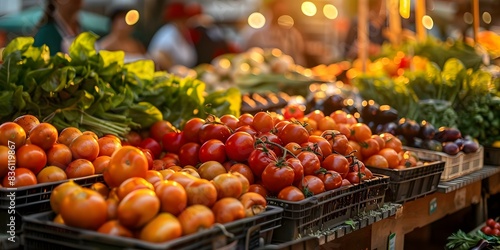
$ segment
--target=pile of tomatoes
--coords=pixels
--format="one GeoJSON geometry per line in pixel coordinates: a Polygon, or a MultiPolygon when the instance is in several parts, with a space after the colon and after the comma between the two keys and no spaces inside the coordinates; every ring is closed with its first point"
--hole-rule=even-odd
{"type": "Polygon", "coordinates": [[[500,236],[500,222],[499,222],[492,218],[490,218],[486,220],[485,226],[482,227],[481,230],[484,234],[489,235],[496,236],[500,236]]]}
{"type": "Polygon", "coordinates": [[[146,134],[130,133],[124,144],[137,146],[149,151],[153,159],[151,169],[162,171],[166,169],[187,172],[197,176],[202,172],[214,173],[225,172],[233,173],[237,172],[245,176],[250,184],[250,191],[287,200],[295,201],[346,185],[356,184],[363,180],[372,178],[373,174],[365,165],[376,167],[400,169],[417,165],[418,161],[415,155],[403,150],[401,140],[389,133],[374,135],[366,124],[359,123],[355,117],[341,110],[326,115],[317,110],[307,114],[299,109],[293,109],[293,112],[284,112],[285,116],[268,112],[259,112],[254,115],[246,113],[238,117],[227,115],[219,117],[211,116],[206,119],[193,118],[186,122],[182,130],[177,130],[167,121],[161,121],[154,124],[146,134]]]}
{"type": "Polygon", "coordinates": [[[216,223],[222,224],[253,216],[265,212],[267,205],[267,200],[258,193],[248,192],[249,183],[245,177],[236,173],[211,174],[213,179],[204,179],[183,171],[174,172],[170,169],[162,171],[148,170],[148,161],[145,154],[138,148],[131,146],[122,146],[110,159],[109,168],[104,171],[106,185],[102,183],[96,183],[89,188],[81,187],[71,181],[58,185],[51,194],[50,201],[52,210],[57,214],[54,222],[74,227],[91,230],[110,235],[134,238],[150,242],[164,242],[210,228],[216,223]],[[121,165],[123,172],[115,172],[117,163],[121,165]]]}
{"type": "Polygon", "coordinates": [[[74,127],[68,127],[59,133],[55,127],[49,123],[41,122],[33,115],[23,115],[10,122],[6,122],[0,125],[0,178],[2,178],[2,187],[17,187],[33,185],[39,183],[51,182],[89,176],[102,173],[112,153],[122,146],[120,138],[112,135],[107,135],[100,138],[94,133],[90,131],[81,131],[74,127]]]}

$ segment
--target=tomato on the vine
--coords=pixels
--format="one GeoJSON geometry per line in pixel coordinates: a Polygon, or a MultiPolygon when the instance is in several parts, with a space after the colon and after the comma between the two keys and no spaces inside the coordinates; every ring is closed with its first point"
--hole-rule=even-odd
{"type": "Polygon", "coordinates": [[[260,177],[265,168],[267,167],[269,163],[274,162],[277,158],[277,157],[274,152],[266,148],[255,148],[250,154],[247,161],[248,161],[248,165],[252,171],[255,176],[260,177]]]}
{"type": "Polygon", "coordinates": [[[294,186],[289,186],[284,188],[278,193],[277,198],[282,200],[291,201],[300,201],[305,199],[305,195],[304,194],[298,187],[294,186]]]}
{"type": "Polygon", "coordinates": [[[199,130],[199,140],[201,144],[211,139],[216,139],[225,142],[230,135],[232,134],[231,130],[227,126],[222,123],[214,121],[210,121],[207,119],[206,123],[201,126],[199,130]]]}
{"type": "Polygon", "coordinates": [[[252,124],[252,127],[256,129],[257,131],[261,133],[270,132],[274,127],[274,121],[272,117],[269,113],[262,111],[255,114],[254,117],[252,124]]]}
{"type": "Polygon", "coordinates": [[[325,186],[322,180],[318,177],[314,175],[305,175],[301,183],[301,187],[306,195],[306,197],[307,197],[325,192],[325,186]]]}
{"type": "Polygon", "coordinates": [[[316,175],[323,181],[325,188],[325,190],[332,190],[341,187],[343,178],[342,177],[338,172],[331,170],[325,170],[323,171],[319,171],[321,172],[316,175]]]}
{"type": "Polygon", "coordinates": [[[302,165],[304,169],[304,174],[307,175],[314,175],[321,167],[321,163],[318,156],[314,153],[310,151],[303,151],[297,155],[297,157],[301,162],[302,165]]]}
{"type": "Polygon", "coordinates": [[[301,183],[303,176],[304,178],[304,169],[300,160],[296,158],[288,158],[286,161],[289,166],[294,170],[294,178],[293,185],[297,185],[301,183]]]}
{"type": "Polygon", "coordinates": [[[184,136],[186,142],[194,142],[199,143],[199,131],[201,127],[205,124],[205,120],[200,118],[195,117],[188,120],[185,124],[183,128],[184,136]]]}
{"type": "Polygon", "coordinates": [[[346,177],[349,171],[349,163],[348,159],[344,156],[336,153],[330,155],[323,160],[321,164],[321,167],[327,170],[332,170],[338,173],[344,178],[346,177]]]}
{"type": "Polygon", "coordinates": [[[305,107],[299,104],[289,104],[282,109],[282,113],[285,119],[290,119],[292,118],[299,119],[303,117],[304,117],[304,113],[305,107]]]}

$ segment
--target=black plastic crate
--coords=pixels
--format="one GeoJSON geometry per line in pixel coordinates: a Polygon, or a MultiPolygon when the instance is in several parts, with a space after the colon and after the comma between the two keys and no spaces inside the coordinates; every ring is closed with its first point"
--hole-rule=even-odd
{"type": "Polygon", "coordinates": [[[23,233],[25,249],[47,250],[58,249],[142,249],[156,249],[195,250],[200,250],[223,249],[227,248],[236,249],[255,249],[271,241],[273,230],[281,226],[281,222],[283,209],[278,207],[268,206],[265,212],[255,216],[242,219],[229,223],[223,225],[226,231],[234,236],[226,235],[221,227],[215,226],[206,230],[163,243],[151,243],[136,239],[106,235],[93,231],[70,227],[52,222],[55,215],[52,211],[35,214],[24,217],[24,233],[23,233]]]}
{"type": "Polygon", "coordinates": [[[500,166],[500,148],[492,147],[484,147],[484,163],[485,165],[500,166]]]}
{"type": "MultiPolygon", "coordinates": [[[[10,216],[15,216],[15,224],[16,232],[21,232],[22,218],[23,216],[32,214],[51,210],[50,203],[50,197],[52,190],[62,183],[69,181],[70,180],[65,180],[61,181],[44,183],[23,187],[15,188],[0,188],[0,221],[4,221],[6,222],[10,221],[10,216]]],[[[104,182],[102,174],[89,176],[71,179],[76,183],[84,187],[88,187],[97,182],[104,182]]],[[[3,233],[9,230],[5,222],[1,224],[0,229],[3,233]]]]}
{"type": "Polygon", "coordinates": [[[374,173],[386,175],[390,177],[389,187],[387,190],[385,197],[385,201],[389,202],[402,203],[419,198],[436,191],[443,171],[445,167],[445,161],[435,161],[425,165],[403,169],[391,169],[371,167],[368,166],[370,170],[374,173]]]}
{"type": "Polygon", "coordinates": [[[282,226],[273,232],[273,241],[278,243],[292,240],[312,234],[319,230],[323,230],[341,224],[346,220],[363,211],[375,209],[384,202],[384,198],[389,181],[389,177],[379,175],[375,175],[373,179],[364,181],[360,184],[342,187],[338,189],[332,190],[313,196],[297,202],[288,201],[272,198],[268,198],[268,204],[284,208],[282,226]]]}
{"type": "Polygon", "coordinates": [[[295,240],[289,241],[283,243],[275,244],[273,243],[262,246],[264,247],[259,248],[259,250],[294,250],[315,249],[319,249],[319,240],[317,237],[313,236],[307,236],[295,240]]]}

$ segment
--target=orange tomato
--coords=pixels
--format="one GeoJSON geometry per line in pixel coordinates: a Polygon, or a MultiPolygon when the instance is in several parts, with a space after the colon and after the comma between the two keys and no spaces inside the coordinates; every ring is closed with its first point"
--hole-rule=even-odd
{"type": "Polygon", "coordinates": [[[20,187],[33,185],[37,184],[37,179],[34,173],[30,170],[26,168],[17,167],[13,172],[12,171],[13,175],[9,175],[10,171],[3,179],[2,186],[8,188],[20,187]],[[15,176],[14,178],[12,177],[15,176]]]}
{"type": "Polygon", "coordinates": [[[125,196],[132,192],[132,191],[140,189],[148,189],[154,191],[154,186],[145,179],[140,177],[132,177],[122,182],[118,187],[116,193],[118,197],[119,201],[125,198],[125,196]]]}
{"type": "Polygon", "coordinates": [[[25,131],[19,124],[12,122],[6,122],[0,125],[0,145],[8,146],[10,148],[18,149],[26,143],[27,136],[25,131]]]}
{"type": "Polygon", "coordinates": [[[178,183],[174,181],[165,180],[157,183],[155,190],[156,194],[160,201],[160,211],[170,213],[176,216],[180,214],[187,206],[187,195],[186,191],[183,186],[178,183]]]}
{"type": "Polygon", "coordinates": [[[107,199],[110,192],[110,189],[104,184],[100,182],[96,182],[91,185],[90,188],[91,189],[97,192],[103,196],[103,198],[107,199]]]}
{"type": "Polygon", "coordinates": [[[5,175],[9,172],[9,157],[11,158],[10,160],[11,166],[14,166],[15,162],[15,155],[14,151],[11,151],[7,146],[1,145],[0,146],[0,179],[3,179],[5,175]]]}
{"type": "Polygon", "coordinates": [[[358,142],[362,142],[367,140],[371,138],[372,134],[371,129],[366,124],[362,123],[357,123],[350,126],[351,134],[351,136],[349,137],[358,142]]]}
{"type": "Polygon", "coordinates": [[[213,213],[211,209],[206,206],[197,204],[199,205],[193,205],[186,208],[178,217],[180,223],[182,227],[183,235],[187,235],[192,234],[204,229],[208,229],[212,227],[215,222],[215,218],[213,213]]]}
{"type": "Polygon", "coordinates": [[[77,159],[68,164],[68,165],[65,170],[66,174],[68,178],[74,178],[90,176],[95,174],[95,169],[91,161],[84,159],[77,159]]]}
{"type": "Polygon", "coordinates": [[[82,134],[76,138],[71,142],[69,147],[70,147],[74,159],[85,159],[91,161],[95,160],[98,157],[99,153],[99,145],[97,139],[95,139],[93,135],[87,134],[82,134]]]}
{"type": "Polygon", "coordinates": [[[379,152],[380,150],[379,144],[378,143],[375,139],[371,138],[369,138],[359,143],[361,147],[361,154],[364,160],[365,159],[366,159],[372,155],[373,155],[379,152]]]}
{"type": "Polygon", "coordinates": [[[146,178],[145,178],[149,183],[153,184],[154,187],[156,182],[163,181],[163,176],[159,171],[153,170],[148,170],[146,174],[146,178]]]}
{"type": "Polygon", "coordinates": [[[47,152],[47,165],[49,165],[56,166],[64,170],[67,166],[72,160],[73,158],[72,153],[69,147],[63,144],[54,144],[47,152]]]}
{"type": "Polygon", "coordinates": [[[83,188],[77,184],[72,180],[68,180],[70,181],[63,183],[59,185],[53,190],[50,196],[50,205],[53,211],[58,214],[60,213],[60,203],[61,205],[63,199],[70,193],[78,189],[79,189],[83,188]]]}
{"type": "Polygon", "coordinates": [[[76,189],[68,194],[62,201],[60,205],[60,213],[66,225],[91,230],[96,230],[107,221],[107,205],[105,199],[97,192],[88,188],[83,188],[79,189],[76,189]]]}
{"type": "Polygon", "coordinates": [[[188,200],[188,205],[192,205],[199,204],[204,205],[210,208],[217,200],[217,190],[215,186],[211,181],[204,179],[197,179],[186,186],[186,192],[188,200]]]}
{"type": "Polygon", "coordinates": [[[107,136],[109,135],[102,137],[97,140],[99,147],[99,151],[98,156],[110,156],[118,149],[122,147],[122,145],[120,139],[115,136],[107,136]]]}
{"type": "Polygon", "coordinates": [[[378,154],[373,154],[375,155],[372,155],[362,162],[366,165],[366,166],[382,168],[388,168],[389,166],[389,165],[386,159],[382,156],[378,154]]]}
{"type": "Polygon", "coordinates": [[[128,228],[135,229],[140,228],[148,223],[152,219],[156,216],[159,211],[160,207],[160,202],[154,191],[147,189],[138,189],[131,192],[122,199],[119,203],[117,210],[117,218],[120,223],[128,228]]]}
{"type": "Polygon", "coordinates": [[[377,153],[382,156],[387,160],[389,169],[390,168],[396,168],[399,164],[400,162],[400,158],[395,150],[391,148],[383,148],[377,153]]]}
{"type": "Polygon", "coordinates": [[[174,215],[167,213],[160,213],[142,228],[139,234],[139,239],[149,242],[159,243],[164,242],[178,238],[182,236],[182,227],[180,221],[174,215]]]}
{"type": "Polygon", "coordinates": [[[37,174],[37,182],[40,183],[53,182],[57,181],[66,180],[67,178],[65,171],[58,167],[54,166],[48,166],[44,168],[37,174]]]}
{"type": "Polygon", "coordinates": [[[254,192],[249,192],[245,193],[239,197],[239,200],[242,204],[245,210],[246,217],[250,217],[261,213],[265,211],[267,206],[267,202],[265,198],[261,194],[254,192]]]}
{"type": "Polygon", "coordinates": [[[238,220],[246,217],[245,209],[243,205],[237,198],[230,197],[226,197],[219,200],[213,205],[212,210],[215,218],[215,222],[223,224],[238,220]]]}
{"type": "Polygon", "coordinates": [[[208,161],[203,163],[199,166],[198,171],[200,175],[200,177],[204,179],[211,180],[220,174],[227,173],[227,171],[222,164],[216,161],[208,161]]]}
{"type": "Polygon", "coordinates": [[[108,166],[109,162],[111,158],[110,156],[99,156],[92,162],[93,166],[94,164],[95,174],[102,174],[108,166]]]}
{"type": "Polygon", "coordinates": [[[25,114],[14,119],[13,122],[18,124],[23,128],[27,135],[28,137],[29,135],[31,130],[40,123],[40,122],[38,118],[34,116],[29,114],[25,114]]]}
{"type": "Polygon", "coordinates": [[[31,143],[35,145],[40,146],[43,150],[47,150],[49,149],[57,142],[58,138],[58,132],[57,130],[52,124],[43,122],[36,126],[30,131],[30,135],[29,138],[31,143]]]}
{"type": "Polygon", "coordinates": [[[242,175],[246,178],[249,183],[249,185],[254,183],[254,175],[250,167],[247,165],[243,163],[236,163],[232,165],[231,166],[228,171],[229,172],[234,174],[236,172],[242,175]]]}
{"type": "Polygon", "coordinates": [[[212,182],[216,189],[217,193],[217,199],[221,199],[226,197],[230,197],[237,198],[242,194],[243,188],[242,184],[240,180],[237,176],[230,173],[226,173],[218,175],[214,178],[213,178],[212,182]]]}
{"type": "Polygon", "coordinates": [[[47,156],[44,150],[38,146],[33,144],[25,144],[19,148],[16,152],[16,163],[18,168],[23,168],[30,169],[36,176],[41,170],[41,169],[45,167],[47,163],[47,156]]]}
{"type": "Polygon", "coordinates": [[[97,232],[110,235],[116,236],[127,237],[132,238],[134,233],[122,225],[116,220],[109,220],[97,229],[97,232]]]}
{"type": "Polygon", "coordinates": [[[69,147],[72,141],[79,136],[83,134],[82,133],[78,128],[74,127],[66,127],[68,128],[64,128],[60,133],[58,137],[58,142],[61,144],[63,144],[69,147]]]}
{"type": "Polygon", "coordinates": [[[134,177],[138,177],[145,178],[148,170],[148,161],[146,157],[143,152],[139,149],[133,146],[124,146],[119,149],[112,155],[107,167],[103,173],[104,181],[111,187],[115,187],[119,186],[122,182],[129,178],[134,177]]]}

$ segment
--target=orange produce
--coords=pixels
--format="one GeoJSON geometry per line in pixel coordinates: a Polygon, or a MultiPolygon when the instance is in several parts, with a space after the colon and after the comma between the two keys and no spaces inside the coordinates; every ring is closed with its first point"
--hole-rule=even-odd
{"type": "Polygon", "coordinates": [[[193,205],[186,208],[178,217],[180,223],[182,227],[183,235],[187,235],[192,234],[204,229],[208,229],[212,227],[215,222],[215,218],[213,213],[211,209],[206,206],[197,204],[198,205],[193,205]]]}
{"type": "Polygon", "coordinates": [[[129,178],[134,177],[138,177],[145,178],[148,170],[148,161],[146,157],[143,152],[139,149],[135,147],[131,146],[124,146],[119,149],[112,155],[107,167],[103,173],[104,181],[111,187],[115,187],[119,186],[122,182],[129,178]]]}
{"type": "Polygon", "coordinates": [[[215,222],[223,224],[238,220],[246,217],[244,205],[238,199],[231,197],[226,197],[219,200],[213,205],[212,210],[215,218],[215,222]]]}
{"type": "Polygon", "coordinates": [[[31,143],[35,145],[40,146],[43,150],[47,150],[49,149],[57,142],[58,138],[58,132],[57,130],[52,124],[43,122],[34,127],[30,132],[30,134],[29,138],[31,143]]]}
{"type": "Polygon", "coordinates": [[[58,167],[54,166],[48,166],[44,168],[37,174],[37,182],[40,183],[54,182],[57,181],[66,180],[67,178],[65,171],[58,167]]]}
{"type": "Polygon", "coordinates": [[[155,190],[156,194],[160,201],[160,211],[170,213],[176,216],[180,214],[187,206],[187,195],[186,191],[183,186],[178,183],[174,181],[165,180],[157,183],[155,190]]]}
{"type": "MultiPolygon", "coordinates": [[[[138,189],[131,192],[120,201],[117,210],[117,217],[119,222],[126,227],[132,229],[138,229],[145,225],[152,219],[156,216],[159,211],[160,207],[160,202],[154,191],[147,189],[138,189]]],[[[107,210],[103,213],[107,214],[107,210]]]]}
{"type": "Polygon", "coordinates": [[[182,227],[177,217],[171,214],[167,213],[160,213],[142,228],[139,235],[139,239],[150,242],[159,243],[164,242],[178,238],[182,236],[182,227]]]}
{"type": "Polygon", "coordinates": [[[96,230],[107,221],[107,205],[105,200],[102,195],[95,191],[87,188],[83,188],[79,189],[76,189],[68,194],[62,201],[60,205],[60,212],[65,224],[69,226],[92,230],[96,230]]]}

